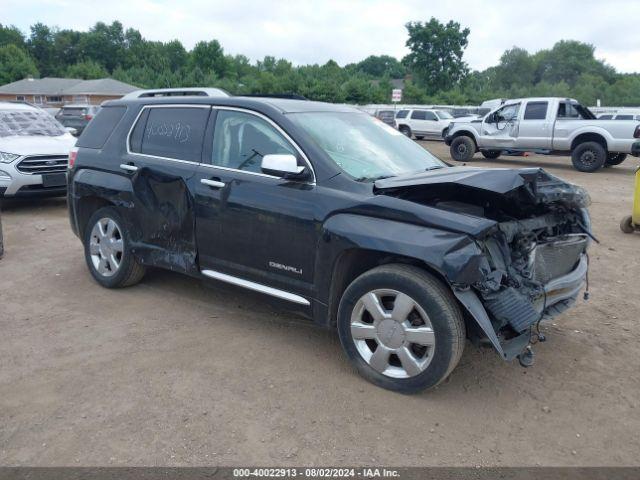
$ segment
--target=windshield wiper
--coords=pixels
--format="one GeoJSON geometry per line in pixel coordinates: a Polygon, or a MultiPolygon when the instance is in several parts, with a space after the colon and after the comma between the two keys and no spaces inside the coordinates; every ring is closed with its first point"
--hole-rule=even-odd
{"type": "Polygon", "coordinates": [[[444,167],[439,165],[435,165],[435,166],[428,167],[424,170],[427,171],[429,171],[444,168],[444,167]]]}

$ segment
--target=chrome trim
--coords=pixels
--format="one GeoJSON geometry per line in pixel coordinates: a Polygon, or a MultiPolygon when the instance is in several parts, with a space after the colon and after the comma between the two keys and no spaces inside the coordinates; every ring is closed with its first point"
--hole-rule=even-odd
{"type": "Polygon", "coordinates": [[[268,117],[258,112],[240,107],[232,107],[212,105],[184,104],[159,104],[157,105],[144,105],[137,114],[128,132],[126,139],[126,148],[127,154],[156,159],[165,160],[201,166],[233,172],[237,172],[245,174],[254,175],[282,180],[282,177],[257,172],[253,172],[214,165],[209,163],[195,162],[167,157],[145,154],[131,151],[130,146],[130,137],[141,116],[145,109],[158,108],[207,108],[211,109],[237,111],[257,116],[271,124],[278,132],[282,134],[285,138],[301,156],[311,171],[313,179],[307,182],[299,182],[312,185],[316,185],[316,175],[312,165],[305,153],[289,135],[276,123],[268,117]]]}
{"type": "Polygon", "coordinates": [[[120,168],[127,171],[132,172],[136,172],[138,169],[139,168],[133,165],[124,164],[120,164],[120,168]]]}
{"type": "MultiPolygon", "coordinates": [[[[277,131],[285,137],[285,138],[294,148],[298,152],[309,168],[312,174],[313,179],[309,182],[300,182],[303,183],[316,184],[316,175],[312,165],[305,153],[289,135],[276,123],[272,119],[261,113],[251,110],[239,107],[222,106],[212,105],[212,108],[216,110],[221,110],[236,111],[253,115],[263,119],[273,126],[277,131]]],[[[234,169],[226,167],[217,167],[237,172],[248,173],[242,170],[234,169]]],[[[281,177],[263,174],[260,173],[260,175],[281,179],[281,177]]],[[[216,167],[211,164],[203,164],[210,166],[216,167]]]]}
{"type": "Polygon", "coordinates": [[[223,188],[225,185],[225,183],[220,181],[213,180],[207,179],[201,179],[200,182],[211,187],[218,188],[223,188]]]}
{"type": "Polygon", "coordinates": [[[302,305],[310,305],[309,301],[303,297],[289,292],[264,285],[240,278],[212,270],[201,270],[202,275],[224,282],[269,295],[278,298],[302,305]]]}

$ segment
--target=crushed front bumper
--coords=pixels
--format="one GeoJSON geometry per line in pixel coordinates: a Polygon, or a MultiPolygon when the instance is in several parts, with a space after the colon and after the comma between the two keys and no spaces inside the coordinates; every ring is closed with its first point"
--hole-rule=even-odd
{"type": "MultiPolygon", "coordinates": [[[[562,313],[575,302],[581,290],[586,284],[588,269],[588,259],[586,254],[582,254],[576,267],[567,274],[553,279],[544,285],[544,295],[535,301],[532,306],[538,311],[541,320],[548,320],[562,313]]],[[[509,339],[500,338],[495,330],[486,308],[478,295],[472,288],[461,290],[454,289],[454,294],[474,318],[502,358],[509,361],[517,357],[529,343],[530,335],[529,331],[509,339]]]]}

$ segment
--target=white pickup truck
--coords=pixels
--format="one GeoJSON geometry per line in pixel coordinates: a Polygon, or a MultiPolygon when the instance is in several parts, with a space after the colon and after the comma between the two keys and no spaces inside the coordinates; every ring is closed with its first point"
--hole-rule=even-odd
{"type": "Polygon", "coordinates": [[[451,122],[444,141],[449,145],[452,158],[458,161],[469,161],[478,150],[487,158],[498,158],[503,151],[532,151],[557,154],[570,154],[575,169],[585,172],[593,172],[606,165],[618,165],[630,154],[640,157],[640,123],[636,121],[622,121],[598,120],[588,108],[581,106],[574,98],[528,98],[508,100],[503,105],[489,113],[482,119],[451,122]]]}

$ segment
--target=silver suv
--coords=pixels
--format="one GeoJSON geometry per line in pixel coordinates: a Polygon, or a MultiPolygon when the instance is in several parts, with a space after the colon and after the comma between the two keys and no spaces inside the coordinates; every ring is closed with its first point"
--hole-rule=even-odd
{"type": "Polygon", "coordinates": [[[51,195],[50,196],[62,195],[66,194],[66,181],[65,177],[68,161],[68,156],[76,140],[59,122],[48,113],[41,109],[27,104],[6,102],[0,102],[0,197],[51,195]]]}

